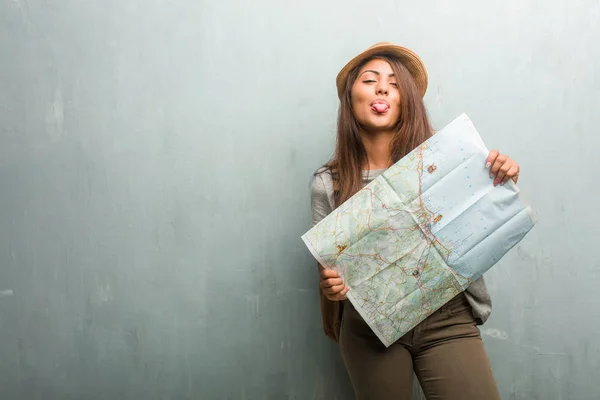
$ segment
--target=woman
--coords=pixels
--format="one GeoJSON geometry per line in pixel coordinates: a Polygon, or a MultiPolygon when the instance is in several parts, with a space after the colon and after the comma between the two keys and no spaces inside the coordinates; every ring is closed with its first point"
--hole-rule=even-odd
{"type": "MultiPolygon", "coordinates": [[[[500,398],[477,325],[484,324],[491,311],[491,301],[483,279],[474,282],[472,286],[449,302],[388,348],[382,344],[345,296],[348,290],[337,272],[320,267],[321,308],[325,333],[339,343],[341,353],[358,399],[410,399],[414,371],[428,399],[492,400],[500,398]]],[[[373,179],[432,135],[432,130],[422,98],[427,88],[427,73],[419,57],[408,49],[388,43],[378,43],[352,59],[339,73],[336,81],[340,103],[335,154],[330,162],[316,172],[312,182],[312,198],[313,226],[373,179]]],[[[506,155],[491,150],[486,162],[495,185],[504,183],[510,179],[517,181],[520,166],[506,155]]]]}

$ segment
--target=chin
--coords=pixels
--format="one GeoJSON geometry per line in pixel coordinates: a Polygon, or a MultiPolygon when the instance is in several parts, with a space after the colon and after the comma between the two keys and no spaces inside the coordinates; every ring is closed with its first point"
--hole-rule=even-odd
{"type": "Polygon", "coordinates": [[[382,131],[388,131],[392,129],[393,129],[394,125],[390,122],[383,123],[385,122],[381,121],[368,121],[370,122],[366,124],[366,128],[370,131],[375,131],[373,132],[382,131]]]}

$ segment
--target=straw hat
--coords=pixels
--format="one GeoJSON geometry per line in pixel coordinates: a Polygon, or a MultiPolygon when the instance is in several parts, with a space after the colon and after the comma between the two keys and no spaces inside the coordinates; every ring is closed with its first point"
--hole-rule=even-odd
{"type": "Polygon", "coordinates": [[[427,89],[428,79],[427,73],[423,63],[416,53],[406,48],[387,42],[379,42],[370,47],[366,50],[355,57],[346,64],[337,75],[336,81],[338,96],[340,99],[344,91],[347,78],[351,70],[368,58],[375,55],[386,55],[398,58],[409,71],[413,77],[417,86],[420,90],[423,97],[427,89]]]}

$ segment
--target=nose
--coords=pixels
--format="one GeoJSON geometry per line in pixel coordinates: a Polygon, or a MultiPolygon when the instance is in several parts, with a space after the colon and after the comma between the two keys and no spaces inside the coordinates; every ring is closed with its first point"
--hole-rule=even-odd
{"type": "Polygon", "coordinates": [[[388,84],[381,81],[379,81],[378,86],[377,84],[376,91],[377,95],[388,95],[389,93],[388,84]]]}

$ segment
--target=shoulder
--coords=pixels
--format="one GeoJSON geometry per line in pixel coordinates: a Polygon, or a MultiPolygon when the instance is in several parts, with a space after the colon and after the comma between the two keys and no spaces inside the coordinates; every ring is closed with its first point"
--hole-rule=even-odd
{"type": "Polygon", "coordinates": [[[331,212],[334,208],[334,192],[332,174],[328,167],[321,167],[311,175],[311,181],[310,185],[311,195],[312,219],[313,225],[317,223],[331,212]]]}
{"type": "Polygon", "coordinates": [[[310,184],[311,194],[314,196],[326,196],[333,193],[333,182],[331,170],[327,167],[321,167],[313,173],[311,177],[310,184]]]}

